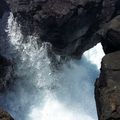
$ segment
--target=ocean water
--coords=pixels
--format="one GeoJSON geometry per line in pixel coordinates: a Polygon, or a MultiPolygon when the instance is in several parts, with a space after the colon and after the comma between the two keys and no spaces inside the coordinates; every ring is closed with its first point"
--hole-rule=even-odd
{"type": "MultiPolygon", "coordinates": [[[[14,83],[11,89],[3,95],[0,95],[0,105],[6,109],[16,120],[98,120],[97,115],[95,102],[94,95],[94,84],[96,79],[99,75],[99,71],[101,63],[101,60],[104,55],[101,44],[100,43],[91,49],[85,52],[82,57],[81,60],[77,60],[73,59],[61,65],[59,70],[52,70],[55,69],[51,67],[51,61],[47,53],[47,46],[49,46],[49,43],[43,43],[39,49],[37,42],[37,36],[29,36],[25,38],[22,34],[20,29],[20,25],[18,25],[11,12],[7,22],[6,31],[8,36],[7,40],[9,45],[7,48],[6,56],[8,56],[15,61],[14,83]],[[22,42],[26,39],[27,42],[22,42]]],[[[61,56],[55,56],[58,58],[61,56]]]]}

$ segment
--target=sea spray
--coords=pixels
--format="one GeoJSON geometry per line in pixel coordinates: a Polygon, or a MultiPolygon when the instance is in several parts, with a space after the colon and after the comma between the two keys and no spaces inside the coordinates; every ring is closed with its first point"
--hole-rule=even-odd
{"type": "Polygon", "coordinates": [[[0,97],[0,104],[9,111],[16,120],[97,120],[96,107],[94,97],[94,83],[99,74],[99,70],[101,59],[104,54],[100,44],[88,51],[83,55],[81,60],[72,60],[62,65],[60,70],[52,70],[51,66],[51,62],[47,54],[47,49],[45,45],[49,43],[43,43],[41,47],[39,48],[36,41],[37,37],[35,36],[29,36],[25,38],[22,34],[20,28],[20,24],[19,26],[11,13],[8,22],[8,27],[7,31],[9,38],[9,43],[11,44],[12,50],[10,53],[11,57],[13,57],[16,64],[14,76],[15,82],[11,89],[5,94],[0,97]],[[95,55],[97,59],[93,62],[93,58],[95,55]],[[22,42],[26,39],[27,42],[22,42]]]}

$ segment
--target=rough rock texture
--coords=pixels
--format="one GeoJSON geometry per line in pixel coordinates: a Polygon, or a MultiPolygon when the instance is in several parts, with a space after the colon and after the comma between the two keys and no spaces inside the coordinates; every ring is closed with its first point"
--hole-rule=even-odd
{"type": "Polygon", "coordinates": [[[101,72],[99,79],[96,82],[96,86],[95,92],[97,107],[98,114],[99,120],[120,120],[120,51],[118,51],[107,55],[103,58],[101,72]]]}
{"type": "Polygon", "coordinates": [[[103,48],[106,54],[117,51],[118,50],[120,50],[120,15],[118,15],[118,16],[114,18],[108,23],[106,25],[103,30],[104,30],[104,34],[101,36],[103,37],[102,42],[103,48]]]}
{"type": "Polygon", "coordinates": [[[9,84],[9,82],[12,80],[10,80],[12,77],[13,70],[12,63],[11,61],[4,57],[0,55],[0,92],[1,92],[7,88],[9,84]]]}
{"type": "MultiPolygon", "coordinates": [[[[96,81],[96,90],[95,90],[97,106],[99,120],[120,120],[120,52],[116,52],[111,54],[107,54],[115,51],[120,50],[120,0],[0,0],[0,19],[5,11],[10,9],[21,26],[21,29],[24,36],[31,35],[38,36],[38,42],[40,45],[42,41],[49,42],[52,44],[52,48],[56,53],[60,54],[64,59],[64,56],[81,57],[82,53],[92,47],[96,44],[101,41],[105,52],[107,55],[103,59],[100,78],[96,81]],[[8,7],[9,4],[9,9],[8,7]]],[[[12,70],[11,63],[8,59],[0,55],[0,90],[5,89],[8,84],[12,74],[12,70]]]]}
{"type": "Polygon", "coordinates": [[[94,32],[96,28],[97,27],[93,28],[95,27],[90,28],[91,25],[92,27],[94,23],[96,27],[96,19],[97,15],[99,12],[101,3],[98,4],[98,2],[94,0],[91,2],[87,1],[89,0],[82,1],[84,0],[79,0],[75,1],[71,0],[31,0],[11,0],[13,1],[7,0],[11,7],[11,11],[13,12],[15,17],[17,17],[18,22],[22,25],[22,28],[23,34],[39,34],[42,41],[51,42],[53,46],[54,51],[55,51],[60,54],[67,55],[71,55],[75,56],[79,55],[79,56],[87,49],[88,49],[97,43],[95,39],[95,41],[92,45],[90,44],[92,40],[88,40],[94,32]],[[88,35],[86,37],[82,37],[87,33],[88,31],[88,35]]]}
{"type": "Polygon", "coordinates": [[[0,109],[0,120],[15,120],[9,115],[11,114],[9,114],[1,108],[0,109]]]}
{"type": "Polygon", "coordinates": [[[96,31],[98,31],[108,22],[120,13],[120,9],[119,0],[6,0],[10,7],[15,17],[17,17],[18,22],[22,25],[21,29],[22,29],[24,35],[32,34],[36,34],[41,37],[40,38],[42,41],[51,42],[53,46],[53,50],[57,53],[66,56],[80,57],[81,56],[83,52],[92,47],[101,40],[101,35],[96,31]]]}

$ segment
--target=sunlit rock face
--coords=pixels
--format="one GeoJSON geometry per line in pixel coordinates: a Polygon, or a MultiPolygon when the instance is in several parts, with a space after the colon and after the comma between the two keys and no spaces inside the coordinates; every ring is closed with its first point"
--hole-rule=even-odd
{"type": "Polygon", "coordinates": [[[100,77],[99,78],[96,82],[96,87],[95,91],[97,106],[99,120],[119,120],[120,118],[120,86],[120,51],[119,51],[106,55],[103,59],[102,64],[100,77]]]}

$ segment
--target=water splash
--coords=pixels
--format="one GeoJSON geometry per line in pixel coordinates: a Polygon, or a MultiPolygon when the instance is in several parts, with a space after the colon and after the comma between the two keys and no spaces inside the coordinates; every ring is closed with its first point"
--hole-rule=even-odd
{"type": "Polygon", "coordinates": [[[10,112],[16,120],[97,120],[97,116],[95,103],[94,98],[94,83],[99,74],[99,70],[101,59],[104,54],[102,51],[101,45],[99,43],[96,47],[89,51],[85,52],[81,60],[72,60],[67,63],[62,65],[61,69],[56,71],[52,71],[50,65],[51,63],[49,57],[47,57],[47,52],[46,45],[47,43],[43,43],[42,47],[39,49],[36,41],[37,37],[33,36],[27,36],[27,42],[23,42],[24,38],[21,32],[20,27],[14,19],[11,13],[8,22],[8,28],[7,32],[9,36],[9,41],[12,46],[13,50],[10,52],[12,57],[14,52],[14,58],[16,62],[15,77],[15,83],[13,89],[9,91],[4,95],[0,96],[0,104],[10,112]],[[93,60],[99,58],[95,62],[93,60]]]}

